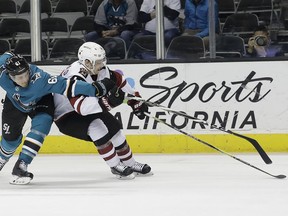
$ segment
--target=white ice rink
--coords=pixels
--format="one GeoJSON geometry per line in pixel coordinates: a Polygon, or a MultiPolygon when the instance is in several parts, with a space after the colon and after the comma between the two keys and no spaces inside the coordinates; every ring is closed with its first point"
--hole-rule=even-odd
{"type": "MultiPolygon", "coordinates": [[[[186,155],[170,155],[156,154],[134,155],[139,162],[147,162],[152,167],[154,175],[150,177],[138,177],[131,181],[118,180],[111,174],[110,170],[98,155],[38,155],[29,169],[34,175],[34,179],[29,185],[21,186],[9,185],[10,174],[17,157],[13,157],[0,173],[0,201],[1,207],[0,212],[1,216],[84,216],[195,216],[263,216],[288,215],[288,179],[279,180],[269,176],[237,161],[225,155],[215,154],[207,155],[192,154],[186,155]]],[[[269,154],[274,164],[268,165],[264,164],[259,156],[255,154],[236,154],[236,156],[274,175],[283,174],[288,175],[288,154],[269,154]]]]}

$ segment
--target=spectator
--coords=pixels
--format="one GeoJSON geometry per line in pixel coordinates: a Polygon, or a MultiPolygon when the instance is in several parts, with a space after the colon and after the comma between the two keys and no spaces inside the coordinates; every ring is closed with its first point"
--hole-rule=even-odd
{"type": "MultiPolygon", "coordinates": [[[[185,17],[184,22],[184,31],[183,35],[194,35],[203,38],[206,49],[209,47],[209,0],[186,0],[185,5],[184,13],[185,17]]],[[[219,26],[218,13],[219,13],[217,0],[216,2],[215,0],[215,32],[219,34],[219,26]]]]}
{"type": "Polygon", "coordinates": [[[272,44],[268,29],[265,26],[261,25],[254,30],[254,32],[253,36],[249,38],[248,42],[248,46],[246,54],[246,56],[251,57],[268,57],[283,56],[284,54],[280,46],[276,44],[272,44]]]}
{"type": "MultiPolygon", "coordinates": [[[[179,27],[179,23],[178,19],[179,13],[181,6],[180,0],[164,0],[164,6],[163,10],[164,14],[164,36],[165,46],[168,47],[170,43],[173,38],[180,35],[179,27]]],[[[142,4],[138,15],[138,19],[139,23],[144,24],[145,26],[143,30],[134,37],[138,37],[144,35],[155,35],[156,33],[156,27],[157,23],[156,22],[155,1],[148,0],[144,0],[142,4]]]]}
{"type": "Polygon", "coordinates": [[[137,23],[137,19],[138,11],[134,0],[104,0],[100,5],[96,13],[94,20],[94,25],[95,31],[90,32],[85,35],[85,40],[88,41],[95,42],[99,38],[104,37],[120,37],[126,42],[126,46],[129,47],[130,43],[131,43],[132,39],[137,32],[136,30],[138,26],[137,23]]]}

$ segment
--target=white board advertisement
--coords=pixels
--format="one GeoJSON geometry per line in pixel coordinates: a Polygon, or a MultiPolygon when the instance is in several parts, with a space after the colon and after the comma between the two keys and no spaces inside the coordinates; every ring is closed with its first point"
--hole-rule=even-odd
{"type": "MultiPolygon", "coordinates": [[[[207,63],[193,63],[185,64],[181,63],[161,64],[152,64],[110,65],[109,68],[113,70],[121,70],[129,83],[134,86],[140,93],[143,98],[152,101],[179,111],[183,111],[195,117],[205,120],[211,124],[220,125],[237,132],[258,134],[283,133],[288,133],[288,95],[287,91],[288,73],[288,64],[286,61],[264,62],[255,62],[207,63]]],[[[173,130],[150,119],[139,120],[131,112],[131,108],[124,104],[111,111],[122,122],[124,131],[127,135],[142,134],[177,134],[177,131],[173,130]]],[[[176,116],[155,108],[150,108],[151,114],[164,120],[168,123],[181,129],[192,131],[196,134],[212,134],[221,132],[198,123],[186,120],[182,117],[176,116]]],[[[58,75],[65,66],[41,66],[39,67],[54,75],[58,75]]],[[[60,134],[57,128],[53,126],[50,134],[56,135],[60,134]]]]}

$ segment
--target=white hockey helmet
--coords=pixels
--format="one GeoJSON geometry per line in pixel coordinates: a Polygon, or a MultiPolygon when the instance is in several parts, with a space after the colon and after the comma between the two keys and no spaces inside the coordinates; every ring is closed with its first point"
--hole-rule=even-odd
{"type": "Polygon", "coordinates": [[[107,61],[106,58],[106,53],[104,49],[101,45],[98,44],[93,42],[84,42],[86,43],[82,44],[78,51],[78,58],[81,63],[81,64],[85,65],[85,60],[89,60],[91,63],[93,67],[92,71],[94,71],[94,70],[96,63],[102,63],[104,67],[105,66],[106,66],[107,61]]]}

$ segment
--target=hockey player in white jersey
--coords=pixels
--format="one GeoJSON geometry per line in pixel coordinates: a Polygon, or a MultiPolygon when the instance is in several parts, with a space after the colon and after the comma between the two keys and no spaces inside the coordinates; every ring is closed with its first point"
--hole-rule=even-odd
{"type": "MultiPolygon", "coordinates": [[[[140,97],[139,93],[132,88],[126,81],[123,76],[116,72],[109,69],[106,65],[106,55],[105,51],[100,45],[93,42],[86,42],[79,48],[78,55],[79,60],[71,64],[62,74],[65,78],[81,80],[91,83],[97,80],[108,78],[114,81],[116,85],[106,96],[99,98],[82,96],[73,98],[69,100],[61,95],[57,94],[54,95],[55,111],[55,122],[59,129],[62,133],[73,137],[88,141],[92,141],[96,147],[100,155],[105,161],[111,169],[111,172],[121,179],[132,179],[137,175],[152,175],[151,168],[149,165],[140,163],[135,160],[117,119],[109,112],[112,108],[122,104],[124,97],[124,92],[128,94],[140,97]]],[[[144,112],[148,111],[147,105],[139,101],[131,100],[127,102],[132,108],[135,115],[142,120],[145,117],[144,112]]]]}

